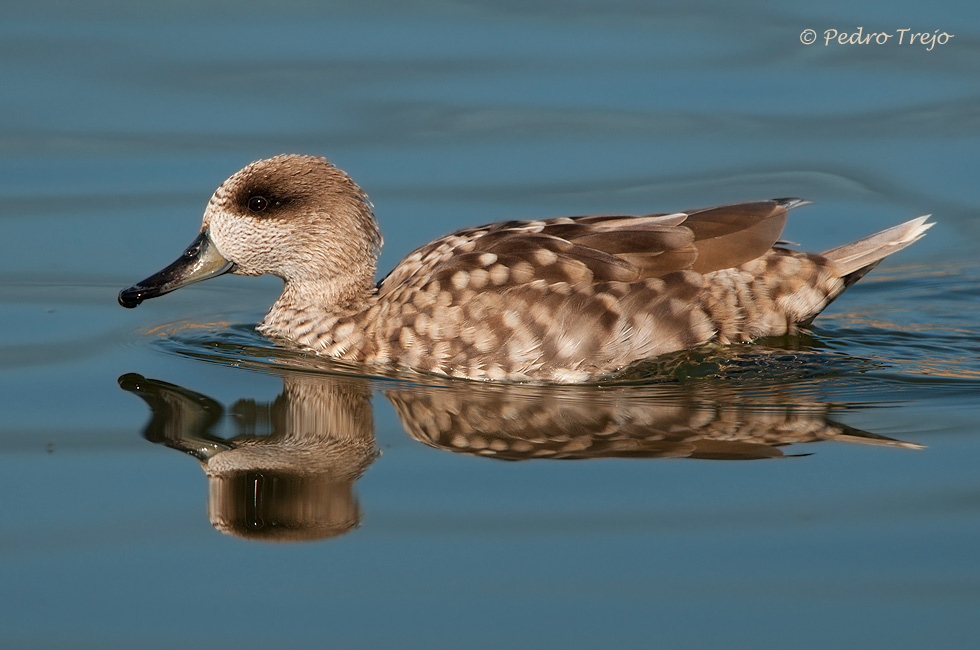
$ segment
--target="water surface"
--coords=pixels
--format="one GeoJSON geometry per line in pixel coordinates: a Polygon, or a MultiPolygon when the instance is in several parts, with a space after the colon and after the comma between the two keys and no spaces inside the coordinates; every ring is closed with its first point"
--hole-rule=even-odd
{"type": "Polygon", "coordinates": [[[0,180],[4,193],[0,266],[0,477],[8,500],[0,529],[0,642],[4,647],[159,648],[205,643],[213,647],[495,648],[500,647],[976,647],[980,587],[980,495],[976,479],[980,382],[980,269],[977,265],[978,15],[969,3],[871,5],[863,2],[771,7],[766,3],[664,9],[627,1],[597,4],[307,3],[177,3],[151,8],[103,1],[12,6],[0,30],[0,180]],[[819,251],[927,212],[939,223],[926,238],[886,262],[832,305],[808,335],[675,355],[594,387],[488,387],[399,374],[377,376],[278,347],[252,330],[281,287],[276,279],[222,277],[124,311],[115,293],[173,260],[196,235],[204,205],[217,184],[249,161],[286,151],[328,156],[369,192],[386,238],[380,273],[417,246],[455,229],[496,220],[594,213],[649,213],[778,196],[804,196],[815,204],[793,212],[785,237],[819,251]],[[955,31],[943,48],[802,45],[802,29],[955,31]]]}

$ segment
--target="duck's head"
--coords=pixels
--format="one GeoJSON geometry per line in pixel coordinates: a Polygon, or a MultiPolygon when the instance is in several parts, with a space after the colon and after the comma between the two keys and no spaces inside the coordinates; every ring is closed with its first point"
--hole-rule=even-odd
{"type": "Polygon", "coordinates": [[[367,196],[347,175],[323,158],[295,155],[282,155],[252,163],[226,180],[215,192],[206,209],[200,234],[174,263],[139,283],[119,293],[119,303],[125,307],[135,307],[144,300],[168,293],[183,286],[230,272],[242,275],[274,274],[298,291],[323,299],[337,299],[370,285],[373,279],[376,255],[381,239],[367,196]]]}

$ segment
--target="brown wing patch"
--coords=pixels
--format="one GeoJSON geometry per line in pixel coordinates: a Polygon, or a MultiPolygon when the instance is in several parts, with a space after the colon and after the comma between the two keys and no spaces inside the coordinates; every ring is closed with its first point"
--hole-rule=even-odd
{"type": "Polygon", "coordinates": [[[459,286],[464,278],[457,273],[483,267],[491,278],[483,285],[504,288],[515,284],[540,279],[550,283],[565,282],[575,284],[585,282],[633,282],[689,268],[699,257],[691,230],[679,224],[686,215],[654,215],[645,217],[605,216],[555,219],[547,221],[515,221],[462,231],[433,242],[410,255],[381,283],[380,296],[399,291],[397,286],[438,280],[444,284],[456,275],[459,286]],[[491,264],[489,254],[495,256],[491,264]]]}
{"type": "Polygon", "coordinates": [[[675,271],[690,268],[699,255],[694,245],[694,237],[689,229],[682,227],[651,226],[646,228],[631,228],[627,226],[621,229],[600,231],[577,237],[572,241],[577,245],[594,249],[614,256],[630,264],[636,269],[638,278],[659,277],[675,271]]]}
{"type": "Polygon", "coordinates": [[[784,227],[787,209],[775,201],[766,201],[690,211],[684,225],[694,233],[694,245],[698,252],[698,257],[691,267],[695,272],[704,273],[737,266],[762,256],[776,243],[784,227]]]}

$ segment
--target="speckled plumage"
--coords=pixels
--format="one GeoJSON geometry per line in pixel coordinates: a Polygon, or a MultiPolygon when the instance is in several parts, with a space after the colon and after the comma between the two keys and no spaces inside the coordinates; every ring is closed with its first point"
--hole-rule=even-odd
{"type": "MultiPolygon", "coordinates": [[[[338,359],[481,380],[576,382],[592,380],[641,360],[711,342],[732,343],[793,332],[801,324],[808,324],[830,301],[883,258],[917,240],[930,225],[923,217],[821,255],[796,252],[778,244],[788,210],[804,201],[784,199],[641,217],[604,216],[506,222],[458,231],[411,252],[378,286],[373,284],[377,248],[381,240],[367,197],[348,176],[323,159],[301,156],[280,156],[251,164],[224,183],[211,198],[201,234],[236,274],[274,273],[285,280],[285,290],[258,329],[338,359]]],[[[180,285],[149,294],[150,278],[119,298],[127,307],[180,285]]]]}

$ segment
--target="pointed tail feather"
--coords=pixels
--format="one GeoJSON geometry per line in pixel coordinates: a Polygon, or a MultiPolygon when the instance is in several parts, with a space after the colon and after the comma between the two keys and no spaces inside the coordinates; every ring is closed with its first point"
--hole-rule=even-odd
{"type": "Polygon", "coordinates": [[[822,254],[836,263],[848,285],[860,278],[886,257],[906,247],[921,238],[935,224],[926,222],[931,215],[925,215],[857,241],[827,251],[822,254]]]}
{"type": "Polygon", "coordinates": [[[836,291],[829,293],[823,305],[807,318],[798,323],[802,326],[809,326],[815,317],[847,289],[873,269],[886,257],[908,246],[924,236],[925,232],[935,224],[926,222],[931,215],[925,215],[851,243],[825,251],[822,255],[835,263],[843,283],[836,291]]]}

